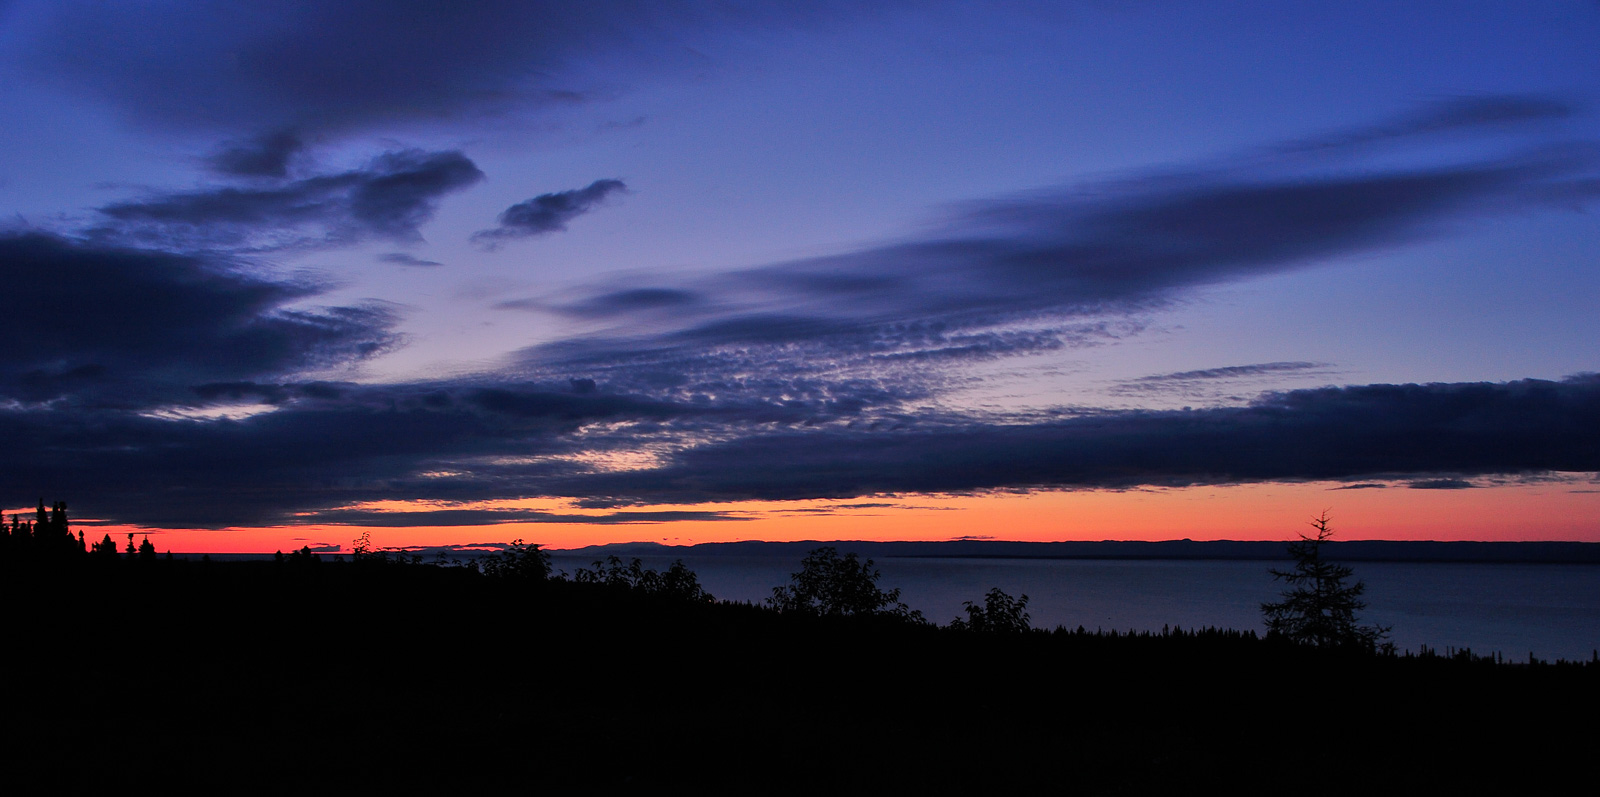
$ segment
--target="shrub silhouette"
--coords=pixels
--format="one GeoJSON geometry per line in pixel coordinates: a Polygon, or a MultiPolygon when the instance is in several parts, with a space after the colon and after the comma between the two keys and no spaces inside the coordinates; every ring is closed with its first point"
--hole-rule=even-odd
{"type": "Polygon", "coordinates": [[[918,623],[924,622],[923,616],[899,601],[900,589],[880,590],[876,584],[880,575],[871,558],[862,563],[854,552],[840,557],[835,547],[825,546],[809,552],[803,561],[801,570],[792,574],[790,585],[774,588],[767,605],[781,612],[806,613],[827,616],[881,616],[894,617],[918,623]]]}
{"type": "Polygon", "coordinates": [[[1025,593],[1016,599],[996,586],[986,594],[983,605],[978,605],[971,601],[963,602],[968,617],[964,619],[959,616],[950,622],[950,629],[994,633],[1022,633],[1030,630],[1030,615],[1025,611],[1029,598],[1025,593]]]}
{"type": "Polygon", "coordinates": [[[594,569],[579,568],[574,574],[573,580],[579,583],[605,584],[612,587],[633,590],[648,595],[690,602],[711,602],[714,598],[702,588],[695,573],[680,560],[675,561],[665,573],[643,566],[642,561],[636,557],[629,565],[624,565],[619,557],[612,555],[604,561],[597,560],[593,563],[594,569]]]}
{"type": "Polygon", "coordinates": [[[548,580],[551,572],[550,554],[541,550],[539,544],[526,544],[520,539],[515,539],[502,551],[485,556],[476,563],[483,574],[491,578],[516,581],[541,582],[548,580]]]}
{"type": "Polygon", "coordinates": [[[1359,624],[1355,615],[1367,605],[1361,598],[1365,588],[1364,582],[1345,583],[1354,573],[1349,567],[1328,562],[1321,558],[1320,546],[1333,536],[1326,511],[1309,523],[1316,530],[1314,535],[1300,534],[1301,540],[1288,545],[1295,562],[1293,570],[1271,570],[1273,577],[1284,581],[1292,587],[1284,592],[1282,601],[1261,604],[1268,635],[1315,647],[1375,650],[1390,628],[1359,624]]]}

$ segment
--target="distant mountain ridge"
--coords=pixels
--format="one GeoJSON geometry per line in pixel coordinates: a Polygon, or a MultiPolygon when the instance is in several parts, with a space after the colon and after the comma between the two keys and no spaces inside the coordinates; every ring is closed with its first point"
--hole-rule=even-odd
{"type": "MultiPolygon", "coordinates": [[[[1197,541],[1184,539],[1165,541],[1030,542],[987,540],[919,541],[810,541],[788,542],[745,541],[676,546],[650,542],[617,543],[553,552],[565,556],[765,556],[801,559],[809,550],[829,544],[842,552],[873,558],[912,557],[1069,559],[1265,560],[1288,560],[1287,541],[1197,541]]],[[[1600,564],[1600,543],[1553,541],[1518,542],[1354,540],[1325,543],[1325,557],[1338,561],[1581,564],[1600,564]]]]}

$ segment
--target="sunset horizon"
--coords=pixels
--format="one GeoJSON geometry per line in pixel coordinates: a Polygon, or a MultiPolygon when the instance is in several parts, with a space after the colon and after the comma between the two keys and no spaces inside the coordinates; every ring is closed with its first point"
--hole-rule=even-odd
{"type": "Polygon", "coordinates": [[[14,2],[0,4],[0,95],[12,110],[0,159],[0,262],[7,298],[0,369],[0,504],[27,519],[37,501],[65,501],[86,537],[145,535],[163,552],[346,551],[361,533],[385,549],[533,541],[553,550],[635,540],[677,545],[748,539],[1290,540],[1326,509],[1340,539],[1600,541],[1600,224],[1600,7],[1590,4],[1283,7],[1252,3],[1124,8],[906,3],[865,11],[800,4],[484,4],[453,10],[356,2],[307,8],[14,2]]]}

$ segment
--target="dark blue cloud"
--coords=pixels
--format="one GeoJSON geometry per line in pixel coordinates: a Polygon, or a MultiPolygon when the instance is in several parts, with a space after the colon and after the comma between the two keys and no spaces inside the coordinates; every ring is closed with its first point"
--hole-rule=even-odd
{"type": "Polygon", "coordinates": [[[283,178],[289,175],[291,162],[303,153],[306,144],[296,132],[287,129],[261,135],[253,139],[228,145],[209,158],[208,163],[213,170],[224,175],[236,177],[250,177],[283,178]]]}
{"type": "Polygon", "coordinates": [[[1220,401],[1235,398],[1232,394],[1244,384],[1255,384],[1258,390],[1267,383],[1285,379],[1304,379],[1335,374],[1331,364],[1299,361],[1291,362],[1278,362],[1222,367],[1153,375],[1122,381],[1109,388],[1112,395],[1157,397],[1164,396],[1183,398],[1201,402],[1220,401]]]}
{"type": "Polygon", "coordinates": [[[431,152],[404,150],[381,154],[364,168],[264,184],[216,187],[197,191],[158,194],[105,205],[97,210],[107,221],[88,234],[98,240],[179,250],[264,249],[348,244],[373,237],[410,243],[421,239],[419,227],[433,216],[440,198],[479,182],[484,175],[469,158],[457,151],[431,152]]]}
{"type": "MultiPolygon", "coordinates": [[[[919,235],[841,253],[707,275],[651,275],[651,285],[597,284],[584,293],[502,300],[497,307],[552,312],[610,326],[522,352],[528,367],[554,369],[630,363],[645,369],[707,350],[738,350],[755,365],[767,351],[773,368],[795,368],[798,350],[809,360],[861,364],[860,358],[991,357],[1002,347],[971,344],[976,336],[1027,327],[1031,341],[1017,352],[1103,343],[1140,326],[1140,316],[1178,301],[1195,288],[1274,274],[1438,236],[1482,215],[1556,205],[1587,205],[1600,196],[1594,154],[1580,148],[1527,150],[1418,168],[1368,156],[1382,143],[1415,137],[1480,136],[1485,130],[1528,125],[1571,113],[1565,104],[1541,97],[1488,97],[1452,101],[1395,122],[1329,135],[1323,148],[1335,150],[1308,163],[1301,141],[1275,154],[1252,152],[1230,159],[963,205],[919,235]],[[1087,327],[1095,319],[1119,319],[1125,326],[1087,327]]],[[[1125,389],[1156,389],[1150,379],[1125,389]]]]}
{"type": "Polygon", "coordinates": [[[910,423],[898,430],[825,427],[748,436],[684,450],[661,469],[623,474],[595,474],[557,481],[561,493],[652,501],[839,498],[888,493],[949,492],[1026,488],[1117,488],[1272,481],[1365,480],[1439,474],[1413,481],[1413,487],[1463,487],[1465,475],[1600,471],[1600,378],[1585,376],[1558,382],[1378,385],[1271,393],[1249,406],[1189,411],[1103,412],[1039,423],[910,423]]]}
{"type": "Polygon", "coordinates": [[[395,252],[382,254],[377,257],[378,261],[397,265],[423,267],[434,267],[444,265],[437,261],[422,259],[406,253],[395,252]]]}
{"type": "Polygon", "coordinates": [[[347,509],[331,509],[298,516],[292,521],[299,525],[328,524],[385,527],[472,526],[512,523],[551,523],[593,525],[614,525],[647,524],[687,521],[749,521],[752,517],[719,511],[700,510],[622,511],[598,515],[519,509],[438,509],[426,511],[378,511],[347,509]]]}
{"type": "Polygon", "coordinates": [[[1541,95],[1479,95],[1453,98],[1427,106],[1403,118],[1367,127],[1344,131],[1332,135],[1291,142],[1276,148],[1281,152],[1315,154],[1337,149],[1347,149],[1379,144],[1397,140],[1452,132],[1566,119],[1575,114],[1571,104],[1559,98],[1541,95]]]}
{"type": "Polygon", "coordinates": [[[542,109],[588,101],[594,88],[578,76],[585,61],[603,57],[611,67],[654,72],[686,61],[687,46],[700,31],[788,28],[855,13],[842,4],[733,1],[655,3],[621,0],[573,3],[544,0],[490,0],[447,5],[426,0],[354,0],[297,4],[252,0],[125,5],[59,0],[30,8],[24,58],[36,68],[36,79],[58,82],[111,103],[127,115],[154,127],[246,131],[293,129],[336,132],[413,123],[492,123],[542,109]]]}
{"type": "Polygon", "coordinates": [[[538,236],[566,230],[566,225],[575,218],[588,212],[612,195],[627,192],[627,187],[622,181],[614,179],[600,179],[583,188],[544,194],[511,206],[500,214],[497,227],[480,231],[472,235],[473,242],[487,249],[492,249],[509,240],[538,236]]]}
{"type": "Polygon", "coordinates": [[[1247,378],[1252,377],[1317,370],[1328,367],[1326,363],[1298,362],[1276,362],[1195,370],[1142,377],[1130,381],[1138,383],[1158,383],[1247,378]]]}
{"type": "Polygon", "coordinates": [[[315,284],[273,281],[226,260],[145,250],[79,244],[49,235],[0,236],[0,275],[12,300],[5,314],[4,346],[0,346],[0,400],[30,404],[56,401],[134,407],[192,403],[194,385],[258,380],[350,363],[392,348],[398,341],[390,331],[393,315],[382,306],[336,307],[313,311],[285,307],[318,294],[315,284]]]}
{"type": "Polygon", "coordinates": [[[1446,490],[1471,489],[1476,486],[1471,482],[1463,479],[1449,478],[1441,478],[1439,479],[1428,479],[1412,481],[1406,485],[1412,489],[1446,490]]]}
{"type": "Polygon", "coordinates": [[[703,297],[691,291],[669,288],[629,288],[589,297],[579,302],[554,306],[515,300],[500,303],[495,307],[502,309],[553,310],[576,317],[601,318],[652,311],[678,311],[703,301],[703,297]]]}
{"type": "MultiPolygon", "coordinates": [[[[680,403],[537,384],[279,385],[271,393],[278,410],[237,420],[184,421],[92,408],[0,409],[0,435],[25,456],[0,460],[0,480],[19,502],[39,491],[65,492],[95,516],[167,526],[217,526],[289,522],[382,522],[378,516],[339,509],[364,501],[398,498],[469,501],[547,496],[575,498],[585,507],[612,508],[671,502],[845,498],[890,493],[972,492],[999,489],[1074,489],[1313,480],[1408,481],[1419,487],[1456,487],[1477,476],[1533,477],[1556,472],[1600,472],[1600,377],[1575,377],[1563,381],[1361,386],[1268,394],[1249,406],[1187,411],[1094,412],[1066,418],[1034,420],[920,412],[859,421],[827,413],[822,405],[722,401],[680,403]],[[649,440],[668,443],[657,465],[627,470],[596,469],[584,462],[611,452],[631,452],[649,440]]],[[[229,388],[249,399],[253,389],[236,385],[229,388]]],[[[433,524],[421,515],[398,521],[433,524]]]]}

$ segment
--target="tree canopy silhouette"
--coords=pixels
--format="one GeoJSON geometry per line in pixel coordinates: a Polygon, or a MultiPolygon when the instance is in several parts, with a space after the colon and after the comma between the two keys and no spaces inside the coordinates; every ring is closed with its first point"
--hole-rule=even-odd
{"type": "Polygon", "coordinates": [[[983,604],[979,605],[972,601],[965,601],[963,605],[969,617],[965,618],[958,617],[950,622],[951,629],[997,633],[1021,633],[1030,630],[1031,615],[1025,610],[1030,598],[1025,594],[1014,598],[996,586],[986,594],[983,604]]]}
{"type": "Polygon", "coordinates": [[[1360,581],[1346,583],[1354,572],[1348,567],[1323,560],[1320,547],[1333,536],[1326,511],[1309,523],[1316,532],[1312,535],[1300,534],[1300,541],[1289,544],[1289,552],[1296,562],[1292,570],[1271,569],[1273,577],[1291,586],[1282,593],[1283,601],[1260,604],[1269,637],[1284,638],[1299,644],[1318,647],[1374,650],[1391,629],[1387,627],[1359,624],[1355,614],[1368,606],[1361,598],[1366,586],[1360,581]]]}
{"type": "Polygon", "coordinates": [[[873,567],[873,560],[859,561],[857,555],[852,553],[841,556],[833,546],[825,546],[810,551],[803,561],[801,570],[791,575],[791,584],[775,588],[767,604],[781,612],[809,613],[827,616],[882,616],[895,617],[919,623],[924,622],[922,614],[911,609],[899,600],[901,590],[897,588],[885,591],[878,588],[879,571],[873,567]]]}
{"type": "Polygon", "coordinates": [[[578,583],[603,584],[615,588],[632,590],[649,595],[691,602],[705,603],[715,600],[700,584],[696,574],[685,565],[681,559],[676,561],[664,572],[644,567],[641,559],[635,558],[626,566],[619,557],[611,555],[605,561],[595,560],[592,569],[580,568],[574,573],[573,580],[578,583]]]}

